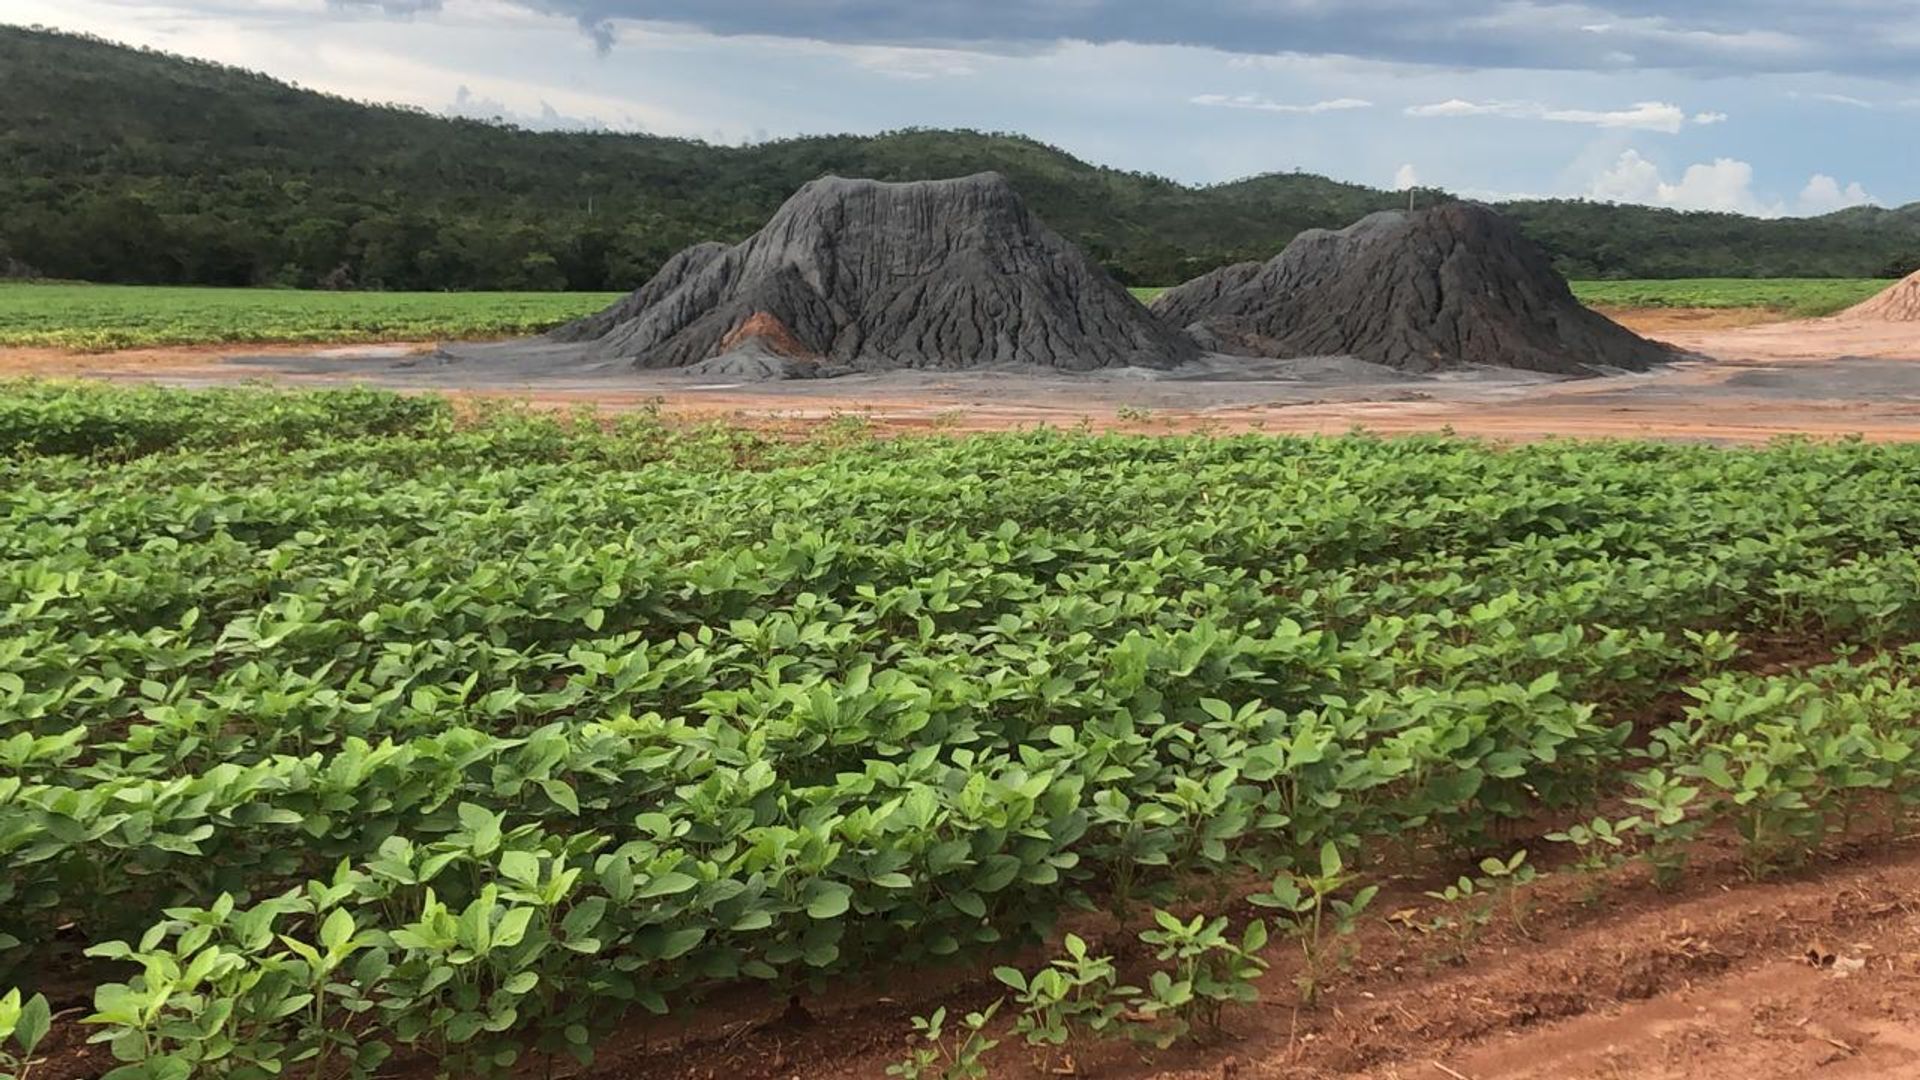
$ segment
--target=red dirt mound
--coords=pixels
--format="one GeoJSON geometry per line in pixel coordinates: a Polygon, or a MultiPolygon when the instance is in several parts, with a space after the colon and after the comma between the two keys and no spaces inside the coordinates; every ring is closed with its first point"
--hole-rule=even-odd
{"type": "Polygon", "coordinates": [[[1839,317],[1851,321],[1886,322],[1920,322],[1920,272],[1916,272],[1866,301],[1843,312],[1839,317]]]}

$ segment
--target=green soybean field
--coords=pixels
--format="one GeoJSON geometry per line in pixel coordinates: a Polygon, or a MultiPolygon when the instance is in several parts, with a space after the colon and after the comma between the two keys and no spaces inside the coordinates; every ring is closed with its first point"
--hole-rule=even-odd
{"type": "MultiPolygon", "coordinates": [[[[1311,1004],[1316,950],[1387,876],[1487,864],[1495,896],[1558,846],[1557,875],[1631,864],[1664,885],[1685,882],[1700,843],[1725,844],[1755,878],[1786,871],[1829,845],[1903,834],[1920,787],[1920,650],[1920,447],[1795,441],[1752,450],[1622,442],[1493,447],[1455,438],[1131,437],[1055,431],[878,441],[849,428],[801,442],[721,428],[672,428],[646,413],[606,423],[501,407],[458,417],[444,400],[364,392],[183,391],[20,382],[0,387],[0,985],[0,1070],[20,1074],[35,1045],[95,1046],[100,1074],[130,1078],[554,1075],[645,1015],[690,1016],[746,985],[783,999],[878,972],[936,969],[1059,947],[1064,920],[1103,912],[1173,959],[1120,1005],[1063,1013],[1058,979],[1000,971],[1020,1032],[1036,1045],[1102,1024],[1142,1028],[1147,1053],[1209,1026],[1282,947],[1307,959],[1297,998],[1311,1004]]],[[[986,1015],[950,1056],[935,1017],[896,1076],[982,1076],[986,1015]]],[[[1110,984],[1079,937],[1066,938],[1074,985],[1110,984]]]]}
{"type": "Polygon", "coordinates": [[[0,282],[0,346],[51,347],[88,351],[209,344],[321,344],[506,337],[536,333],[603,308],[619,297],[617,293],[503,292],[373,292],[0,282]]]}
{"type": "MultiPolygon", "coordinates": [[[[1888,279],[1841,279],[1817,278],[1753,279],[1610,280],[1578,281],[1570,283],[1577,298],[1587,305],[1603,309],[1655,308],[1664,309],[1700,308],[1721,310],[1754,309],[1794,318],[1814,318],[1830,315],[1866,300],[1894,284],[1888,279]]],[[[1133,288],[1135,297],[1149,303],[1167,290],[1163,288],[1133,288]]]]}
{"type": "MultiPolygon", "coordinates": [[[[618,293],[504,292],[369,292],[0,282],[0,346],[59,348],[95,352],[121,349],[203,345],[288,344],[334,344],[508,337],[533,334],[604,308],[622,296],[618,293]]],[[[1826,315],[1866,299],[1892,283],[1878,279],[1725,280],[1575,282],[1575,294],[1587,304],[1610,308],[1754,308],[1799,318],[1826,315]]],[[[1130,291],[1143,302],[1150,302],[1166,288],[1136,288],[1130,291]]]]}
{"type": "Polygon", "coordinates": [[[1830,315],[1862,302],[1895,283],[1885,279],[1682,279],[1678,280],[1634,280],[1577,282],[1573,285],[1576,296],[1586,304],[1604,308],[1659,308],[1760,309],[1795,318],[1812,318],[1830,315]]]}

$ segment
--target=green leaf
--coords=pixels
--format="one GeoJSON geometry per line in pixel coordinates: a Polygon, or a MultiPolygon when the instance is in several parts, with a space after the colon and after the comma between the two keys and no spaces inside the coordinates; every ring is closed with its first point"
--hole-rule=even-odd
{"type": "Polygon", "coordinates": [[[1250,954],[1257,953],[1266,947],[1269,940],[1269,934],[1267,926],[1263,919],[1254,919],[1248,925],[1245,930],[1242,943],[1242,950],[1250,954]]]}
{"type": "Polygon", "coordinates": [[[562,930],[569,937],[584,936],[597,928],[605,914],[608,904],[607,897],[589,896],[573,907],[562,920],[562,930]]]}
{"type": "Polygon", "coordinates": [[[853,891],[850,886],[838,882],[816,881],[809,886],[806,912],[812,918],[822,920],[835,919],[845,914],[850,908],[853,891]]]}
{"type": "Polygon", "coordinates": [[[1018,876],[1022,866],[1021,861],[1014,856],[1003,854],[996,854],[983,859],[981,869],[973,881],[974,891],[985,893],[996,892],[1006,887],[1018,876]]]}
{"type": "Polygon", "coordinates": [[[499,862],[499,868],[501,875],[518,884],[531,887],[537,884],[539,879],[539,860],[533,853],[522,850],[511,850],[502,853],[499,862]]]}
{"type": "Polygon", "coordinates": [[[671,931],[663,938],[660,950],[660,959],[671,960],[682,956],[697,946],[706,937],[706,929],[698,927],[693,927],[671,931]]]}
{"type": "Polygon", "coordinates": [[[330,951],[338,951],[350,941],[356,929],[355,920],[345,908],[335,908],[323,923],[320,930],[320,943],[330,951]]]}
{"type": "Polygon", "coordinates": [[[729,928],[732,932],[747,932],[764,929],[772,925],[774,921],[772,913],[765,910],[750,910],[742,913],[729,928]]]}
{"type": "Polygon", "coordinates": [[[698,880],[686,874],[670,871],[652,878],[634,894],[638,899],[650,899],[683,893],[698,885],[698,880]]]}
{"type": "Polygon", "coordinates": [[[1322,845],[1319,858],[1322,878],[1333,878],[1339,876],[1343,869],[1342,859],[1337,847],[1333,842],[1329,841],[1322,845]]]}
{"type": "Polygon", "coordinates": [[[576,792],[569,784],[558,780],[548,779],[541,782],[540,786],[544,792],[556,805],[577,816],[580,812],[580,806],[576,792]]]}
{"type": "Polygon", "coordinates": [[[503,916],[492,934],[492,946],[498,948],[512,948],[518,945],[524,938],[535,910],[529,907],[519,907],[510,910],[503,916]]]}

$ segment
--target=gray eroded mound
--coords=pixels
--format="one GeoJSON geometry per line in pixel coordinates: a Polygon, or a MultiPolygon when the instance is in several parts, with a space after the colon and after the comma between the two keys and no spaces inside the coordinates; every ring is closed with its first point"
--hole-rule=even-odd
{"type": "Polygon", "coordinates": [[[677,369],[733,377],[794,377],[860,371],[1028,367],[1081,371],[1128,366],[1167,368],[1198,357],[1193,342],[1155,317],[1087,257],[1032,216],[1007,181],[993,173],[952,180],[900,184],[828,178],[805,185],[754,237],[734,247],[704,244],[675,256],[649,283],[610,309],[553,331],[553,340],[584,343],[589,360],[621,359],[643,369],[677,369]]]}
{"type": "Polygon", "coordinates": [[[547,335],[552,340],[568,342],[586,342],[602,337],[619,325],[639,316],[670,294],[695,274],[728,250],[727,245],[716,242],[705,242],[682,250],[667,261],[658,272],[641,287],[602,311],[556,328],[547,335]]]}
{"type": "Polygon", "coordinates": [[[1674,357],[1668,347],[1648,341],[1581,305],[1544,254],[1498,213],[1473,203],[1452,203],[1415,213],[1379,212],[1344,230],[1304,232],[1272,261],[1228,266],[1164,294],[1152,304],[1156,314],[1187,331],[1205,348],[1243,355],[1273,357],[1348,355],[1408,372],[1429,372],[1470,365],[1487,365],[1563,375],[1588,375],[1609,369],[1644,370],[1674,357]]]}

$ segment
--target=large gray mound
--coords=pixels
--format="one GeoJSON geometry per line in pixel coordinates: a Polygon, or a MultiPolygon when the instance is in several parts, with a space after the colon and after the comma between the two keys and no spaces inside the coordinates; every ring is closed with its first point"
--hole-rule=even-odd
{"type": "Polygon", "coordinates": [[[1004,178],[988,173],[953,180],[901,183],[827,178],[810,183],[789,199],[761,231],[738,246],[701,245],[677,255],[647,284],[606,311],[561,327],[550,338],[584,344],[589,360],[621,359],[643,369],[675,369],[727,377],[794,377],[862,371],[1026,367],[1082,372],[1115,367],[1169,368],[1199,356],[1193,343],[1158,319],[1076,248],[1036,220],[1004,178]]]}
{"type": "Polygon", "coordinates": [[[1449,203],[1416,213],[1379,212],[1342,231],[1306,231],[1271,261],[1229,266],[1161,295],[1153,304],[1154,312],[1211,351],[1276,358],[1343,354],[1415,374],[1483,364],[1562,375],[1591,375],[1607,370],[1643,370],[1674,358],[1669,348],[1640,337],[1580,304],[1544,253],[1498,213],[1474,203],[1449,203]]]}

